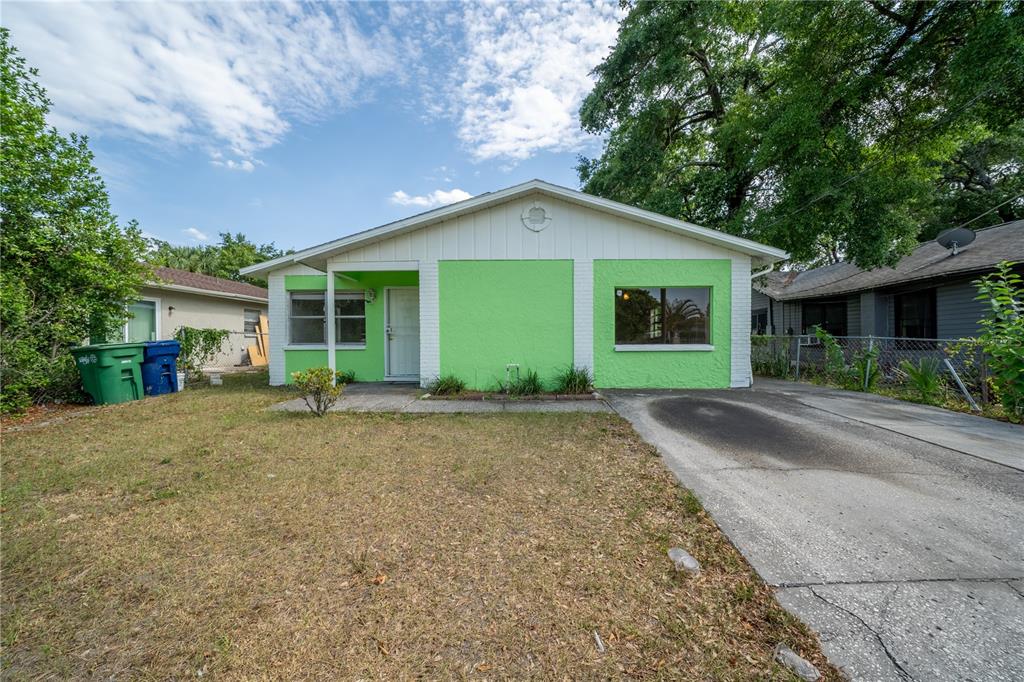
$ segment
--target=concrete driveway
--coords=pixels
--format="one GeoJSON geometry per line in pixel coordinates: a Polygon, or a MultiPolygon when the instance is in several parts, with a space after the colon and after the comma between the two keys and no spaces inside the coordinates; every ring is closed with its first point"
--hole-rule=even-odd
{"type": "Polygon", "coordinates": [[[868,680],[1023,680],[1024,671],[1024,428],[885,399],[782,382],[761,382],[754,390],[605,392],[612,406],[661,452],[681,483],[694,491],[725,532],[767,582],[777,587],[779,601],[820,634],[827,655],[852,678],[868,680]]]}

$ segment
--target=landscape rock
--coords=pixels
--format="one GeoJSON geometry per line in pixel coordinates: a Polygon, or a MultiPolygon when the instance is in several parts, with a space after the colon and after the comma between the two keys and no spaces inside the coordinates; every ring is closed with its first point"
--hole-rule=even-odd
{"type": "Polygon", "coordinates": [[[797,654],[791,649],[780,642],[775,649],[774,656],[775,660],[786,667],[802,680],[809,682],[814,682],[821,677],[820,673],[816,667],[811,663],[797,654]]]}
{"type": "Polygon", "coordinates": [[[680,548],[671,548],[668,552],[668,556],[673,563],[677,571],[685,570],[686,572],[695,574],[700,572],[701,568],[699,562],[691,555],[686,551],[680,548]]]}

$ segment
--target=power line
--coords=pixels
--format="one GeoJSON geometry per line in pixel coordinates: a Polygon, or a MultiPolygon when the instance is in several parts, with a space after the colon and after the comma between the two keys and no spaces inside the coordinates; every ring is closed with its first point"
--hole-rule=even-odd
{"type": "Polygon", "coordinates": [[[1003,206],[1019,199],[1024,198],[1024,194],[1020,194],[1005,201],[979,215],[965,222],[952,229],[958,229],[964,227],[989,214],[997,210],[1003,206]]]}

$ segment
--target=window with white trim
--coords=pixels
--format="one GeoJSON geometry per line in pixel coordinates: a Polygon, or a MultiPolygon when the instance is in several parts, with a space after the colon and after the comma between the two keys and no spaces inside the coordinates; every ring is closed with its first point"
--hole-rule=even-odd
{"type": "Polygon", "coordinates": [[[257,309],[244,309],[243,331],[245,336],[256,336],[256,328],[259,322],[261,311],[257,309]]]}
{"type": "Polygon", "coordinates": [[[711,287],[617,287],[615,291],[615,342],[617,346],[650,345],[707,345],[711,343],[710,315],[711,287]]]}
{"type": "Polygon", "coordinates": [[[345,344],[366,345],[365,296],[364,291],[343,291],[335,293],[335,339],[337,344],[345,344]]]}
{"type": "MultiPolygon", "coordinates": [[[[326,343],[326,316],[324,304],[325,292],[291,292],[289,304],[289,345],[322,345],[326,343]]],[[[335,341],[337,345],[365,345],[365,295],[363,291],[343,291],[335,293],[335,341]]]]}

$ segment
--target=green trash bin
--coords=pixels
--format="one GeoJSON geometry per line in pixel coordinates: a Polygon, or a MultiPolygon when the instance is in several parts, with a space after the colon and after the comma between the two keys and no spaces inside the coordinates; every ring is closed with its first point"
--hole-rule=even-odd
{"type": "Polygon", "coordinates": [[[84,388],[97,405],[121,403],[144,398],[143,384],[140,370],[143,359],[143,343],[123,343],[121,344],[101,344],[79,347],[71,350],[82,378],[84,388]]]}

